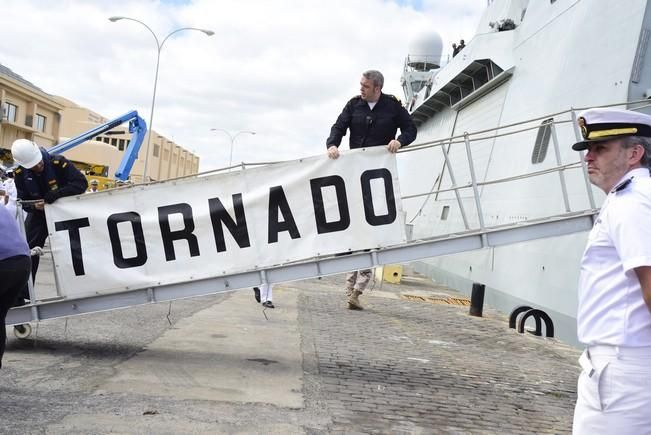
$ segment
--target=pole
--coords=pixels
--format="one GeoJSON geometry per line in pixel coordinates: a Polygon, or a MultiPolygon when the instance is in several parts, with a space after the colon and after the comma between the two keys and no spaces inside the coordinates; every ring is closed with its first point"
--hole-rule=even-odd
{"type": "Polygon", "coordinates": [[[229,136],[230,144],[229,166],[229,172],[231,171],[232,167],[234,144],[237,137],[241,134],[249,134],[254,135],[257,133],[253,131],[238,131],[234,134],[233,134],[226,130],[221,128],[212,128],[211,131],[219,131],[224,133],[229,136]]]}
{"type": "Polygon", "coordinates": [[[120,16],[114,16],[109,18],[109,21],[114,22],[121,20],[127,20],[137,22],[146,28],[152,35],[155,41],[157,48],[157,57],[151,107],[150,112],[148,137],[145,152],[146,152],[142,177],[142,182],[147,182],[147,175],[151,138],[153,134],[153,122],[158,79],[159,71],[160,57],[163,46],[170,36],[178,32],[188,30],[200,31],[208,36],[214,35],[214,31],[191,27],[185,27],[176,29],[171,32],[160,42],[156,34],[148,25],[141,21],[133,18],[120,16]]]}
{"type": "MultiPolygon", "coordinates": [[[[147,182],[147,176],[148,164],[150,148],[151,138],[153,134],[153,122],[155,103],[159,70],[160,56],[162,45],[159,45],[158,48],[154,82],[152,99],[150,112],[149,127],[148,138],[146,148],[146,152],[143,171],[142,180],[143,184],[147,182]]],[[[157,44],[158,42],[157,38],[156,40],[157,44]]]]}

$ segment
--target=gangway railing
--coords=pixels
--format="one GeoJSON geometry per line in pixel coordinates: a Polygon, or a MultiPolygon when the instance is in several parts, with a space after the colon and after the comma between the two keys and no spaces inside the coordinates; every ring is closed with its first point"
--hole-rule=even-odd
{"type": "MultiPolygon", "coordinates": [[[[519,128],[528,123],[550,118],[548,116],[481,131],[419,144],[405,149],[400,152],[412,152],[433,147],[441,147],[445,160],[449,163],[449,146],[457,144],[464,145],[471,178],[468,184],[456,185],[452,164],[444,166],[453,182],[450,187],[404,196],[402,200],[406,200],[454,191],[458,207],[462,210],[464,229],[447,234],[416,238],[406,243],[366,252],[356,252],[343,256],[320,256],[258,269],[253,266],[249,271],[187,282],[135,289],[116,293],[71,299],[60,296],[39,300],[30,287],[31,304],[9,310],[6,323],[12,325],[160,302],[232,291],[268,283],[276,283],[310,278],[391,264],[401,263],[492,247],[497,247],[549,237],[556,237],[589,231],[598,212],[583,159],[568,163],[562,163],[559,141],[555,130],[556,125],[574,121],[576,117],[575,108],[562,113],[568,113],[572,119],[549,122],[555,153],[555,165],[541,170],[507,176],[496,179],[480,181],[473,167],[472,142],[497,138],[538,129],[541,125],[519,128]],[[517,222],[489,226],[484,222],[481,188],[488,186],[517,181],[554,173],[558,173],[564,212],[517,222]],[[566,171],[582,168],[589,206],[585,209],[572,211],[564,175],[566,171]],[[460,192],[466,190],[471,192],[477,214],[478,227],[473,228],[470,224],[460,192]],[[518,128],[512,131],[503,131],[511,128],[518,128]]],[[[261,163],[242,163],[231,167],[239,167],[243,170],[261,163]]],[[[575,128],[574,133],[577,140],[581,139],[579,131],[575,128]]]]}

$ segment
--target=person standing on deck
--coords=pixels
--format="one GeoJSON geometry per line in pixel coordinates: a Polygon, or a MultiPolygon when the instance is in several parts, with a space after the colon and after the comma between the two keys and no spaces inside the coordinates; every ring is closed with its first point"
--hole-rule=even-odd
{"type": "Polygon", "coordinates": [[[651,433],[651,180],[649,168],[651,164],[651,116],[632,111],[596,108],[582,112],[578,120],[584,140],[573,145],[574,151],[587,150],[585,160],[591,183],[605,192],[607,196],[590,232],[582,260],[578,288],[577,337],[586,347],[579,361],[583,370],[578,379],[577,396],[572,432],[576,435],[608,434],[621,435],[651,433]]]}

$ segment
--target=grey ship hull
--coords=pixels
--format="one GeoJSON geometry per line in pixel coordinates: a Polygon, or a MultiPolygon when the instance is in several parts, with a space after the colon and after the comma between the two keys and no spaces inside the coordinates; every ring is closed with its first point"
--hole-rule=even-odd
{"type": "MultiPolygon", "coordinates": [[[[540,146],[542,127],[507,135],[502,133],[539,125],[553,118],[561,165],[579,161],[580,156],[569,147],[577,138],[570,108],[587,108],[648,99],[651,92],[651,55],[648,42],[651,25],[651,2],[644,0],[627,0],[625,9],[620,3],[603,0],[506,0],[489,3],[476,35],[459,55],[431,75],[427,85],[408,102],[412,115],[419,125],[418,143],[487,130],[486,137],[498,136],[472,142],[472,161],[479,182],[538,171],[558,165],[551,144],[542,156],[540,146]],[[488,23],[512,16],[517,25],[515,30],[496,32],[488,23]],[[515,127],[507,126],[531,120],[515,127]],[[488,72],[479,74],[481,67],[488,72]]],[[[579,264],[588,233],[584,233],[434,258],[415,263],[416,269],[458,290],[469,292],[474,281],[487,285],[486,303],[507,313],[521,304],[542,308],[553,318],[558,337],[576,345],[575,320],[579,264]]],[[[479,192],[486,225],[504,225],[565,212],[590,208],[584,176],[580,169],[566,171],[567,201],[562,194],[557,173],[481,187],[479,192]]],[[[444,189],[452,187],[451,168],[458,186],[470,182],[466,151],[462,145],[453,143],[446,147],[449,151],[449,168],[439,147],[398,155],[402,197],[444,189]]],[[[404,200],[407,221],[415,239],[463,231],[465,227],[457,199],[451,190],[441,193],[404,200]]],[[[472,224],[477,224],[476,208],[470,192],[462,193],[461,200],[472,224]]],[[[598,208],[605,195],[592,187],[593,204],[598,208]]],[[[644,102],[622,106],[647,111],[644,102]]]]}

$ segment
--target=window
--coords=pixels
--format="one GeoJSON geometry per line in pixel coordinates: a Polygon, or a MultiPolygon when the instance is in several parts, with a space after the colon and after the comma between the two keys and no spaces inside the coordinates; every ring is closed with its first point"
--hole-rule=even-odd
{"type": "Polygon", "coordinates": [[[439,219],[443,220],[447,220],[449,215],[450,207],[451,206],[445,205],[442,209],[441,218],[439,219]]]}
{"type": "Polygon", "coordinates": [[[46,117],[42,115],[38,114],[36,114],[36,122],[35,129],[42,132],[45,132],[46,124],[46,117]]]}
{"type": "Polygon", "coordinates": [[[537,164],[542,163],[545,159],[547,152],[552,132],[553,118],[550,118],[543,121],[539,128],[535,143],[532,154],[531,160],[532,164],[537,164]]]}
{"type": "Polygon", "coordinates": [[[110,142],[110,138],[107,136],[105,137],[103,137],[103,142],[107,144],[111,143],[110,142]]]}
{"type": "Polygon", "coordinates": [[[115,147],[117,147],[117,139],[115,138],[111,138],[111,145],[115,147]]]}
{"type": "Polygon", "coordinates": [[[165,149],[164,148],[163,155],[163,160],[165,161],[169,160],[169,154],[170,154],[169,150],[165,149]]]}
{"type": "Polygon", "coordinates": [[[125,139],[119,139],[119,143],[118,148],[120,151],[124,151],[125,147],[125,139]]]}
{"type": "Polygon", "coordinates": [[[17,106],[13,104],[9,103],[5,103],[6,107],[5,106],[6,112],[7,113],[3,114],[9,122],[16,122],[17,112],[17,106]]]}
{"type": "Polygon", "coordinates": [[[160,149],[160,145],[158,144],[154,144],[153,152],[153,156],[155,157],[159,157],[160,149]]]}

